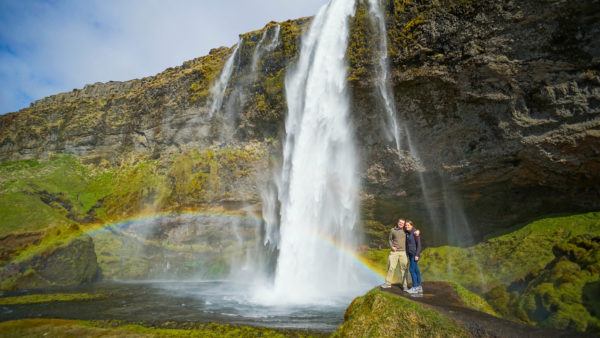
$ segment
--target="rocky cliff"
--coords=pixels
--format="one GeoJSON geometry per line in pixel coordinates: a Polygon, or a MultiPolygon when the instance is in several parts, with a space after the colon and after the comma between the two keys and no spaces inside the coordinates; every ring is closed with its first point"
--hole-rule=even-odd
{"type": "MultiPolygon", "coordinates": [[[[468,242],[517,223],[549,213],[600,209],[600,38],[600,1],[470,1],[466,0],[420,1],[388,0],[385,5],[392,86],[404,143],[399,152],[386,128],[385,114],[375,87],[378,33],[370,19],[366,2],[360,2],[352,24],[350,44],[347,53],[353,105],[353,117],[363,162],[363,216],[374,239],[399,213],[414,219],[430,235],[428,243],[468,242]]],[[[47,157],[54,153],[71,153],[88,163],[113,166],[132,156],[170,162],[175,155],[195,150],[251,143],[264,144],[271,162],[278,163],[286,110],[284,92],[285,70],[297,56],[301,33],[311,19],[301,19],[279,23],[272,22],[260,30],[241,35],[222,107],[212,119],[209,115],[210,89],[233,50],[229,48],[213,49],[210,54],[145,79],[97,84],[45,98],[20,111],[0,116],[0,157],[2,161],[47,157]],[[276,29],[280,36],[273,48],[257,53],[265,38],[274,36],[276,29]]],[[[243,184],[252,192],[236,197],[241,201],[258,201],[258,190],[252,182],[243,184]]],[[[184,197],[186,205],[197,199],[184,197]]],[[[235,177],[227,183],[235,185],[235,177]]]]}

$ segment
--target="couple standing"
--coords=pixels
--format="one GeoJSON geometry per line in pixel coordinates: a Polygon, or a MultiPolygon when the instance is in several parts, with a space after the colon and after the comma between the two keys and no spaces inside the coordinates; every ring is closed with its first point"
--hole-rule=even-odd
{"type": "Polygon", "coordinates": [[[385,282],[381,287],[384,288],[391,288],[392,283],[396,267],[398,267],[403,290],[411,294],[419,294],[423,292],[421,284],[421,277],[418,265],[419,257],[422,249],[419,229],[415,229],[413,222],[409,220],[399,219],[397,225],[390,231],[389,238],[389,242],[391,249],[388,259],[388,270],[385,282]],[[411,275],[412,281],[412,287],[408,290],[407,281],[407,267],[411,275]]]}

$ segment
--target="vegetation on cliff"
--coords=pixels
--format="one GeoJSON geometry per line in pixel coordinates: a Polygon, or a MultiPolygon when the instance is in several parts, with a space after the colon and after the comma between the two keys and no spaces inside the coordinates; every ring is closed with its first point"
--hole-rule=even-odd
{"type": "MultiPolygon", "coordinates": [[[[4,277],[1,286],[6,289],[76,284],[93,280],[96,275],[96,252],[101,266],[110,277],[112,272],[119,272],[122,278],[142,277],[155,264],[151,261],[139,261],[140,257],[131,254],[131,250],[148,245],[164,250],[175,252],[183,249],[175,247],[167,248],[159,242],[144,243],[139,240],[109,232],[97,232],[103,225],[145,212],[176,211],[190,208],[211,209],[210,204],[257,200],[257,177],[261,177],[268,162],[268,149],[263,143],[248,143],[241,146],[208,148],[201,151],[193,150],[162,160],[131,157],[114,166],[107,164],[100,166],[83,164],[79,159],[69,155],[57,155],[48,160],[26,160],[7,162],[0,164],[0,250],[0,275],[4,277]],[[126,249],[118,259],[119,264],[113,265],[115,254],[126,249]],[[66,270],[63,276],[58,276],[61,260],[66,270]],[[87,236],[94,231],[94,242],[87,236]],[[127,264],[123,265],[123,257],[128,257],[127,264]],[[42,264],[43,259],[54,263],[42,264]],[[80,255],[78,260],[72,255],[80,255]]],[[[215,276],[226,272],[226,265],[215,259],[204,270],[215,276]]],[[[207,262],[188,252],[186,263],[202,264],[207,262]]],[[[207,253],[206,249],[196,248],[197,253],[207,253]]]]}

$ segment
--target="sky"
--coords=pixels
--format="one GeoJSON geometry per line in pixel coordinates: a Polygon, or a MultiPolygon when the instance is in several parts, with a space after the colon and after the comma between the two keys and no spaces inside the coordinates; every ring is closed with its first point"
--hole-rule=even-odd
{"type": "Polygon", "coordinates": [[[0,0],[0,114],[16,111],[45,96],[82,87],[86,84],[114,80],[119,81],[153,75],[169,67],[181,65],[184,61],[207,54],[211,48],[235,45],[239,34],[261,28],[271,20],[279,21],[314,15],[327,0],[118,0],[0,0]]]}

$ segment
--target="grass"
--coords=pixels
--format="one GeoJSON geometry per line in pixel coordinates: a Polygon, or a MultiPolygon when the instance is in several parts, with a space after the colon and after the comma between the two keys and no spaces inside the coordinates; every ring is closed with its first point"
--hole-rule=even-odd
{"type": "Polygon", "coordinates": [[[499,317],[500,316],[488,302],[481,296],[465,288],[459,284],[452,282],[448,282],[454,289],[465,306],[494,316],[499,317]]]}
{"type": "MultiPolygon", "coordinates": [[[[582,304],[583,291],[587,282],[591,285],[598,279],[598,272],[591,272],[573,263],[562,262],[554,268],[555,272],[543,272],[555,258],[555,251],[570,240],[582,235],[600,235],[600,211],[581,214],[543,218],[532,222],[515,231],[489,239],[471,247],[465,248],[447,246],[428,248],[424,250],[420,264],[424,279],[447,281],[452,284],[465,305],[483,312],[505,316],[532,324],[538,322],[526,314],[535,312],[538,304],[548,304],[545,311],[549,313],[556,312],[551,318],[543,316],[547,326],[572,329],[581,331],[587,329],[586,322],[595,323],[592,319],[576,322],[570,321],[574,313],[579,313],[578,318],[588,318],[588,314],[582,304]],[[530,290],[524,294],[525,300],[517,301],[521,294],[507,291],[509,285],[530,279],[541,274],[546,279],[530,286],[530,290]],[[559,284],[564,292],[559,292],[554,290],[559,284]],[[565,277],[568,283],[562,282],[565,277]],[[514,311],[520,312],[513,316],[514,311]]],[[[379,271],[386,270],[388,249],[365,251],[362,257],[379,271]]],[[[597,259],[593,254],[589,254],[591,260],[597,259]]],[[[571,249],[578,252],[582,250],[571,249]]]]}
{"type": "Polygon", "coordinates": [[[193,328],[188,329],[166,328],[158,328],[135,324],[128,324],[116,322],[100,321],[67,320],[59,319],[23,319],[4,322],[0,323],[0,335],[4,337],[44,336],[53,337],[208,337],[266,337],[270,338],[283,337],[311,337],[312,335],[299,331],[282,331],[264,328],[211,323],[198,324],[193,328]]]}
{"type": "Polygon", "coordinates": [[[365,295],[354,300],[346,311],[344,323],[338,328],[332,337],[463,337],[470,336],[466,329],[453,320],[439,313],[420,304],[389,293],[383,292],[377,289],[373,289],[365,295]]]}
{"type": "Polygon", "coordinates": [[[5,297],[0,298],[0,305],[9,305],[32,304],[39,303],[62,302],[78,301],[91,300],[98,299],[104,297],[101,295],[90,294],[84,293],[58,293],[56,294],[38,294],[17,296],[5,297]]]}
{"type": "Polygon", "coordinates": [[[454,281],[472,290],[486,292],[498,285],[506,285],[523,278],[533,271],[543,269],[554,257],[552,250],[554,246],[582,234],[593,234],[600,235],[600,211],[574,215],[544,218],[530,223],[520,229],[504,235],[490,239],[469,248],[461,248],[446,246],[434,248],[428,248],[423,252],[421,265],[423,273],[429,279],[454,281]]]}
{"type": "Polygon", "coordinates": [[[111,177],[107,173],[95,170],[82,164],[78,159],[69,155],[58,155],[44,161],[30,160],[5,162],[0,164],[0,236],[8,233],[40,230],[48,227],[74,224],[83,220],[96,203],[110,192],[111,177]]]}

